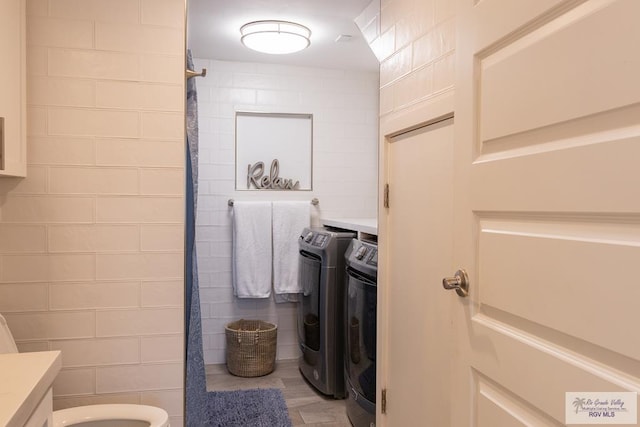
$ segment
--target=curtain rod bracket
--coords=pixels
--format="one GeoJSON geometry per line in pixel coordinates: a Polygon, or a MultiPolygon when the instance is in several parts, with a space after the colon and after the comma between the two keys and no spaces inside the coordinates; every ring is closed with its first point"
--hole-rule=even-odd
{"type": "Polygon", "coordinates": [[[194,77],[205,77],[207,73],[207,69],[205,68],[204,67],[200,73],[199,73],[193,70],[187,69],[185,72],[185,77],[188,79],[194,77]]]}

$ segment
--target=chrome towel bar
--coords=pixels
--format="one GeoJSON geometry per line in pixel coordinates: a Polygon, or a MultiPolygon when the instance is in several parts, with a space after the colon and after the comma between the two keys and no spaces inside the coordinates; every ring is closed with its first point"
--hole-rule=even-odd
{"type": "MultiPolygon", "coordinates": [[[[311,201],[311,203],[312,205],[317,206],[319,203],[319,199],[317,198],[313,198],[311,201]]],[[[228,202],[228,206],[233,207],[234,203],[234,199],[229,199],[228,202]]]]}

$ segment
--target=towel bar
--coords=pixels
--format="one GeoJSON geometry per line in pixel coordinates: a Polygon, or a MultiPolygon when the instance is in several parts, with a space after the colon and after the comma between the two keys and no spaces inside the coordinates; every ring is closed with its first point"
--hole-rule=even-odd
{"type": "MultiPolygon", "coordinates": [[[[319,200],[318,198],[314,198],[311,200],[311,204],[315,206],[319,204],[319,200]]],[[[228,206],[233,207],[234,203],[234,199],[229,199],[228,202],[228,206]]]]}

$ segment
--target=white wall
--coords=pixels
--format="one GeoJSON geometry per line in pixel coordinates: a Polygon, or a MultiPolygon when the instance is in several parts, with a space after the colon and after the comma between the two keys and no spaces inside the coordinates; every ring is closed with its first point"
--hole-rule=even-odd
{"type": "Polygon", "coordinates": [[[386,122],[400,120],[393,126],[410,127],[418,123],[407,123],[403,117],[407,112],[426,109],[421,120],[426,121],[441,114],[452,110],[453,86],[455,71],[455,34],[456,30],[455,0],[410,1],[406,0],[380,0],[380,9],[371,6],[356,19],[372,49],[380,61],[380,115],[383,129],[386,122]],[[442,107],[436,104],[446,101],[446,106],[442,107]]]}
{"type": "Polygon", "coordinates": [[[144,403],[163,407],[170,413],[172,426],[182,426],[183,352],[184,109],[184,51],[185,17],[183,0],[28,0],[27,35],[28,170],[26,179],[0,178],[0,311],[6,316],[21,351],[61,350],[63,367],[53,386],[55,409],[95,403],[144,403]]]}
{"type": "Polygon", "coordinates": [[[197,236],[205,360],[208,364],[225,362],[224,324],[240,318],[258,318],[278,324],[278,360],[298,357],[295,330],[295,304],[274,304],[271,299],[238,300],[233,297],[231,279],[231,219],[227,199],[246,200],[309,200],[314,197],[319,198],[320,204],[316,213],[323,217],[344,218],[348,217],[371,218],[376,216],[377,202],[378,74],[329,69],[318,69],[250,63],[239,63],[196,59],[196,69],[207,68],[207,77],[197,79],[199,103],[200,149],[200,169],[197,236]],[[234,191],[234,123],[235,111],[250,111],[300,113],[312,113],[314,118],[313,165],[313,191],[283,192],[234,191]]]}

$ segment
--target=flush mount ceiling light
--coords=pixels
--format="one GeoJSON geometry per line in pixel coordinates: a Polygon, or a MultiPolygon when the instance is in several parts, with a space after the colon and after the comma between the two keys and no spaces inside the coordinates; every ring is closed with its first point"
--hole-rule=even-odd
{"type": "Polygon", "coordinates": [[[307,48],[310,44],[310,39],[311,31],[307,27],[293,22],[274,20],[262,20],[248,23],[244,25],[240,28],[241,36],[241,42],[248,48],[261,52],[271,54],[284,54],[293,53],[307,48]]]}

